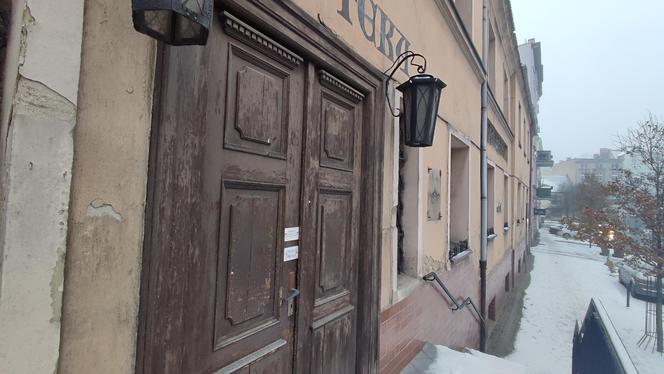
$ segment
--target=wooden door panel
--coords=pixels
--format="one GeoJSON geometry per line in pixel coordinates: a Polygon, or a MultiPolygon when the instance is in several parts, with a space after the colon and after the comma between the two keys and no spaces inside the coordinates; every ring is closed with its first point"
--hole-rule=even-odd
{"type": "Polygon", "coordinates": [[[241,369],[253,373],[291,373],[293,355],[293,321],[288,318],[287,304],[283,299],[288,291],[286,271],[293,271],[295,264],[283,262],[284,227],[299,226],[301,140],[304,93],[303,89],[304,71],[297,58],[286,61],[275,51],[262,48],[268,38],[254,30],[251,38],[245,33],[236,33],[226,22],[226,32],[235,38],[224,37],[225,59],[205,68],[225,80],[224,94],[217,97],[218,106],[212,111],[214,117],[207,118],[211,126],[223,126],[222,139],[207,139],[207,144],[219,154],[218,181],[221,185],[218,201],[220,221],[217,244],[218,260],[214,270],[215,280],[213,351],[210,357],[212,368],[230,372],[241,369]]]}
{"type": "Polygon", "coordinates": [[[280,339],[259,349],[227,366],[215,371],[214,374],[263,374],[284,373],[289,372],[290,365],[289,363],[292,353],[287,347],[287,341],[280,339]]]}
{"type": "Polygon", "coordinates": [[[320,165],[323,167],[334,168],[346,171],[352,172],[353,164],[354,123],[353,106],[350,104],[339,99],[332,95],[324,93],[322,97],[322,111],[321,115],[322,129],[321,134],[320,165]]]}
{"type": "Polygon", "coordinates": [[[362,194],[363,128],[373,107],[358,90],[325,70],[320,70],[291,51],[225,12],[221,24],[213,23],[207,47],[165,48],[163,78],[159,108],[154,119],[158,124],[152,176],[154,201],[151,214],[146,267],[148,278],[143,284],[142,305],[146,303],[140,370],[145,373],[292,373],[294,361],[300,373],[353,373],[356,369],[358,329],[358,313],[366,313],[364,305],[358,305],[358,273],[360,266],[360,209],[365,198],[362,194]],[[300,241],[299,260],[283,262],[284,228],[300,227],[300,241]],[[297,273],[301,295],[296,301],[297,330],[284,298],[291,286],[289,274],[297,273]]]}
{"type": "Polygon", "coordinates": [[[204,179],[202,169],[205,157],[205,147],[201,139],[207,137],[207,130],[200,113],[205,111],[205,98],[196,98],[190,93],[199,92],[203,72],[192,68],[190,62],[203,63],[208,57],[208,52],[201,48],[184,49],[165,49],[161,87],[160,106],[155,116],[159,120],[152,151],[152,191],[153,197],[150,227],[145,229],[150,236],[145,249],[143,272],[142,308],[145,316],[143,322],[143,361],[139,370],[146,373],[178,373],[195,371],[199,364],[199,358],[195,340],[201,330],[199,325],[188,325],[189,320],[204,318],[205,308],[192,307],[200,290],[200,285],[206,282],[206,263],[214,260],[213,253],[205,250],[205,236],[195,234],[196,229],[204,230],[210,226],[199,213],[209,208],[206,201],[192,191],[200,189],[204,179]],[[186,96],[179,92],[189,92],[186,96]]]}
{"type": "Polygon", "coordinates": [[[289,69],[262,56],[258,52],[233,42],[230,46],[228,61],[228,77],[226,95],[227,104],[224,148],[253,153],[273,158],[286,159],[288,144],[289,118],[290,74],[289,69]]]}
{"type": "MultiPolygon", "coordinates": [[[[217,284],[215,339],[215,348],[220,349],[247,337],[261,332],[279,323],[281,315],[281,301],[278,294],[282,277],[282,237],[284,198],[285,186],[225,181],[223,189],[221,203],[220,251],[217,284]]],[[[279,335],[274,333],[264,337],[275,339],[279,335]]]]}
{"type": "Polygon", "coordinates": [[[349,251],[351,246],[350,229],[352,225],[351,191],[319,191],[319,204],[317,265],[316,273],[317,277],[316,298],[314,302],[318,303],[323,299],[349,292],[352,287],[347,283],[352,278],[347,271],[352,265],[352,257],[349,251]]]}
{"type": "Polygon", "coordinates": [[[300,57],[282,47],[264,48],[270,39],[245,25],[242,33],[235,32],[231,21],[224,32],[218,23],[213,24],[207,45],[203,47],[165,47],[163,80],[157,117],[158,125],[154,158],[153,184],[154,204],[151,214],[151,238],[148,249],[149,279],[144,284],[145,317],[141,373],[292,373],[294,322],[289,318],[283,297],[288,287],[287,273],[296,270],[296,264],[283,262],[284,227],[299,226],[304,88],[304,68],[300,57]]]}
{"type": "Polygon", "coordinates": [[[303,252],[301,282],[304,288],[301,302],[304,315],[300,320],[309,328],[299,332],[300,339],[305,340],[305,347],[300,346],[307,358],[300,365],[300,371],[310,373],[354,373],[356,359],[357,319],[359,242],[360,186],[361,175],[362,95],[357,91],[328,72],[310,67],[307,75],[312,96],[308,98],[310,107],[306,131],[305,171],[304,198],[313,203],[313,208],[307,207],[303,212],[303,252]]]}
{"type": "Polygon", "coordinates": [[[312,373],[323,374],[354,373],[355,354],[350,354],[355,352],[355,314],[350,307],[332,316],[333,318],[328,321],[314,325],[313,335],[314,337],[313,347],[312,373]]]}

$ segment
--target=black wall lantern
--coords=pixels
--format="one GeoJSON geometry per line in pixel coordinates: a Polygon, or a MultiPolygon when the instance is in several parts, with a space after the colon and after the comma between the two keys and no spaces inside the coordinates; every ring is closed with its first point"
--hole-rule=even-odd
{"type": "Polygon", "coordinates": [[[386,84],[385,93],[391,113],[395,117],[401,117],[401,123],[403,127],[404,144],[413,147],[427,147],[433,145],[434,132],[442,89],[446,87],[445,83],[437,78],[425,73],[426,69],[426,60],[423,55],[408,50],[400,55],[386,72],[392,69],[387,82],[392,78],[396,71],[410,57],[412,65],[417,66],[418,75],[413,76],[396,88],[403,93],[403,109],[395,113],[389,100],[388,89],[386,84]],[[413,63],[415,57],[421,57],[424,61],[423,65],[413,63]]]}
{"type": "Polygon", "coordinates": [[[136,30],[171,45],[202,45],[206,44],[212,18],[213,0],[132,0],[133,22],[136,30]]]}

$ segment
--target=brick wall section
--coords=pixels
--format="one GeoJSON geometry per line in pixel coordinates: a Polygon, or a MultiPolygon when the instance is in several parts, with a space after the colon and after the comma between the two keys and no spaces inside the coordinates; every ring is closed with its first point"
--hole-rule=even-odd
{"type": "MultiPolygon", "coordinates": [[[[426,283],[418,287],[406,298],[381,313],[379,366],[381,374],[399,373],[423,346],[425,341],[454,348],[471,347],[476,349],[479,345],[479,324],[471,308],[454,312],[449,309],[452,304],[438,285],[426,283]]],[[[464,298],[470,296],[479,308],[479,268],[473,256],[454,266],[450,271],[441,271],[438,275],[446,286],[454,296],[464,298]]]]}

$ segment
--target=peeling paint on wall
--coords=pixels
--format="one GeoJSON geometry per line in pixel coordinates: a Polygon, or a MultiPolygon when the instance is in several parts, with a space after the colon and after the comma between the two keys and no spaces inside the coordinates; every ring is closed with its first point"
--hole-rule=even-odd
{"type": "Polygon", "coordinates": [[[19,76],[18,88],[16,93],[14,107],[14,114],[26,114],[65,121],[73,121],[75,118],[76,106],[63,96],[40,82],[31,80],[22,76],[19,76]]]}
{"type": "Polygon", "coordinates": [[[90,217],[102,218],[105,217],[110,217],[119,223],[123,221],[122,215],[115,210],[112,205],[103,201],[96,199],[90,203],[87,209],[87,216],[90,217]]]}
{"type": "Polygon", "coordinates": [[[424,256],[423,260],[423,273],[426,274],[433,271],[438,272],[444,269],[446,269],[446,264],[448,263],[444,260],[442,260],[429,256],[424,256]]]}
{"type": "Polygon", "coordinates": [[[50,284],[51,292],[51,301],[52,315],[50,322],[54,324],[60,324],[62,309],[62,297],[64,276],[65,254],[65,248],[59,247],[57,250],[57,258],[55,266],[54,266],[50,284]]]}
{"type": "Polygon", "coordinates": [[[27,48],[27,42],[28,30],[30,26],[35,24],[35,20],[31,13],[29,6],[26,4],[24,8],[22,20],[21,33],[20,43],[19,50],[19,59],[18,63],[19,67],[24,65],[25,61],[25,56],[27,48]]]}
{"type": "Polygon", "coordinates": [[[17,0],[12,3],[11,28],[8,36],[0,129],[2,159],[0,189],[0,253],[2,257],[0,307],[0,330],[7,339],[0,339],[0,373],[43,373],[56,372],[59,362],[63,288],[67,242],[72,163],[74,150],[73,133],[76,123],[84,0],[57,2],[42,0],[17,0]]]}

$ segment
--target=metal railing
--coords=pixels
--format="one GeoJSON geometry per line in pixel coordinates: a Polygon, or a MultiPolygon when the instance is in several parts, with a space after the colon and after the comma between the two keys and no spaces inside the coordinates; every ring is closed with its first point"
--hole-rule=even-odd
{"type": "Polygon", "coordinates": [[[476,314],[482,326],[484,327],[485,321],[478,309],[470,297],[468,297],[460,303],[457,300],[451,293],[443,283],[435,272],[430,272],[422,278],[428,282],[436,281],[438,285],[442,288],[445,293],[452,302],[455,305],[449,308],[453,311],[457,311],[462,309],[469,305],[470,305],[476,314]]]}

